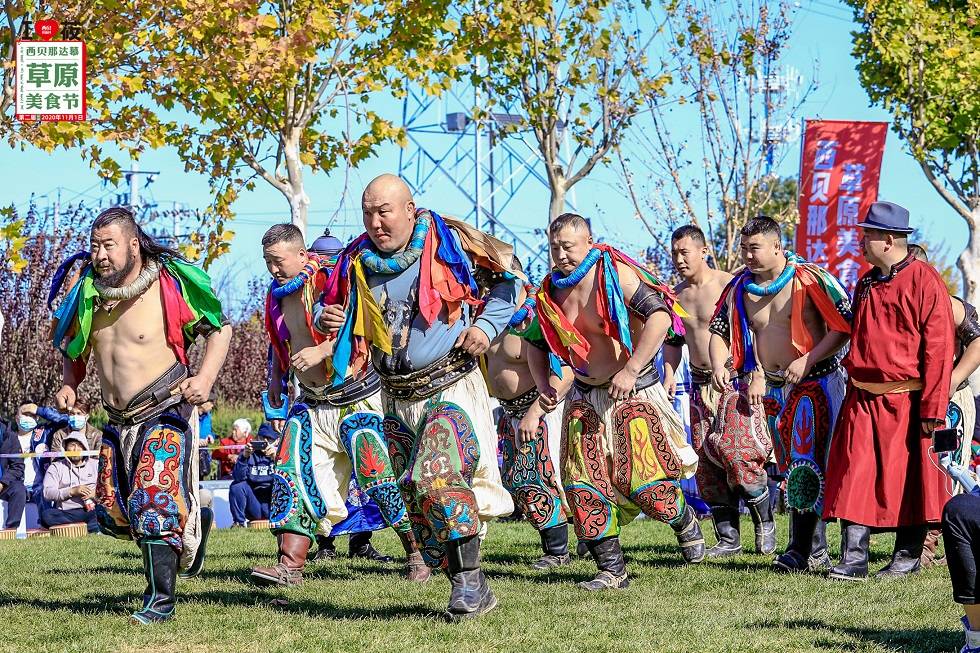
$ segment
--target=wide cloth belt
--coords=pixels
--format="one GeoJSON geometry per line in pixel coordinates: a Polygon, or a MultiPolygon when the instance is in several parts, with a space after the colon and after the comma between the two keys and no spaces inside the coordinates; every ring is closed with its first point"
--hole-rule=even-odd
{"type": "MultiPolygon", "coordinates": [[[[640,372],[635,384],[635,391],[639,391],[658,383],[660,379],[657,369],[650,364],[640,372]]],[[[574,381],[574,385],[579,391],[584,393],[597,388],[608,388],[611,384],[611,380],[599,385],[595,385],[589,384],[576,378],[574,381]]]]}
{"type": "Polygon", "coordinates": [[[862,382],[851,378],[850,383],[856,387],[876,395],[906,393],[923,390],[924,386],[923,381],[917,378],[890,382],[862,382]]]}
{"type": "Polygon", "coordinates": [[[531,389],[515,398],[509,399],[498,399],[500,406],[509,417],[514,418],[522,418],[530,407],[539,397],[539,393],[536,387],[532,387],[531,389]]]}
{"type": "Polygon", "coordinates": [[[710,384],[713,376],[712,370],[700,368],[691,364],[690,369],[691,378],[693,384],[702,385],[710,384]]]}
{"type": "Polygon", "coordinates": [[[111,406],[103,399],[103,405],[107,413],[109,422],[116,425],[129,426],[144,422],[161,414],[171,407],[180,403],[184,399],[178,389],[180,385],[188,376],[188,369],[184,364],[177,362],[166,372],[150,385],[133,397],[125,409],[120,410],[111,406]]]}
{"type": "MultiPolygon", "coordinates": [[[[818,362],[812,367],[810,373],[800,382],[811,381],[825,377],[840,368],[840,363],[838,357],[833,357],[818,362]]],[[[772,387],[779,388],[787,384],[785,377],[781,375],[767,371],[765,373],[767,384],[772,387]]]]}
{"type": "Polygon", "coordinates": [[[418,401],[429,397],[460,380],[477,367],[477,361],[473,356],[461,349],[452,349],[447,356],[419,370],[403,374],[389,376],[379,372],[382,388],[389,397],[405,401],[418,401]]]}
{"type": "Polygon", "coordinates": [[[340,386],[336,388],[329,386],[318,388],[309,387],[301,384],[301,401],[311,406],[326,405],[333,407],[343,407],[351,405],[367,398],[379,391],[381,384],[379,376],[373,369],[369,369],[367,375],[360,379],[348,379],[340,386]]]}

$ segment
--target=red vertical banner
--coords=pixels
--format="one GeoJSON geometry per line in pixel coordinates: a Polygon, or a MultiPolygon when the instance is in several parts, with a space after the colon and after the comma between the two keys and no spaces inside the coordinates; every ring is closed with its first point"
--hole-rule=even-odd
{"type": "Polygon", "coordinates": [[[839,279],[851,294],[861,275],[871,268],[861,254],[858,224],[877,199],[882,157],[884,152],[888,123],[826,120],[806,120],[805,125],[799,179],[799,222],[796,233],[796,250],[799,255],[829,270],[839,279]]]}

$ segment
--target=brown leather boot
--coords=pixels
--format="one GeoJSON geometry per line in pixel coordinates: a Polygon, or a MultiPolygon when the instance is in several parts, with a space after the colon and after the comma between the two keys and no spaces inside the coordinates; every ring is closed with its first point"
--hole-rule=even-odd
{"type": "Polygon", "coordinates": [[[411,582],[424,583],[431,577],[431,569],[426,565],[422,556],[419,551],[412,531],[406,532],[397,532],[401,541],[406,554],[405,573],[405,579],[411,582]]]}
{"type": "Polygon", "coordinates": [[[277,535],[279,562],[271,567],[256,567],[252,569],[251,576],[256,582],[281,586],[294,586],[303,584],[303,570],[311,543],[310,538],[296,533],[282,532],[277,535]]]}

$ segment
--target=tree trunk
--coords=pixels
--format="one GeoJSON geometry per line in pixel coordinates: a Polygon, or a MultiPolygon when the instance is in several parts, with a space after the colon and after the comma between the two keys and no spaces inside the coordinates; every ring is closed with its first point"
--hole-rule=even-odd
{"type": "MultiPolygon", "coordinates": [[[[961,273],[963,299],[975,306],[978,306],[978,283],[980,283],[980,235],[975,227],[968,224],[968,239],[967,246],[957,259],[957,266],[961,273]]],[[[980,224],[980,206],[972,210],[973,224],[980,224]]]]}
{"type": "Polygon", "coordinates": [[[549,224],[558,216],[565,212],[565,199],[567,192],[563,179],[557,183],[551,184],[550,189],[549,220],[549,224]]]}
{"type": "Polygon", "coordinates": [[[303,180],[302,163],[299,158],[299,131],[297,130],[285,140],[283,150],[290,193],[286,194],[290,205],[291,216],[291,222],[299,228],[305,240],[307,235],[309,199],[304,190],[303,180]]]}

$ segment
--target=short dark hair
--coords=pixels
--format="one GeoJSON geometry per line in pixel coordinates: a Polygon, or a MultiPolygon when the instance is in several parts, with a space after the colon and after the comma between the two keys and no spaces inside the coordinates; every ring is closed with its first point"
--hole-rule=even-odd
{"type": "Polygon", "coordinates": [[[908,244],[908,250],[913,256],[922,260],[929,263],[928,251],[921,245],[917,244],[908,244]]]}
{"type": "Polygon", "coordinates": [[[589,221],[580,215],[573,213],[563,213],[555,218],[548,227],[549,235],[554,235],[566,227],[571,227],[577,229],[585,229],[589,236],[592,236],[591,227],[589,221]]]}
{"type": "Polygon", "coordinates": [[[283,242],[295,243],[300,245],[300,247],[305,247],[305,242],[301,231],[295,224],[287,223],[280,223],[272,226],[266,231],[261,240],[261,244],[263,248],[283,242]]]}
{"type": "Polygon", "coordinates": [[[103,211],[97,216],[92,225],[91,231],[106,228],[114,224],[118,224],[129,234],[137,239],[141,255],[144,259],[149,258],[159,259],[163,257],[168,257],[182,260],[186,260],[177,250],[160,244],[152,237],[145,232],[137,222],[132,211],[125,207],[110,207],[103,211]]]}
{"type": "Polygon", "coordinates": [[[782,233],[779,223],[770,217],[764,215],[760,215],[753,218],[749,219],[741,229],[739,234],[743,237],[747,237],[757,235],[770,235],[781,239],[782,233]]]}
{"type": "Polygon", "coordinates": [[[75,402],[73,407],[78,409],[83,412],[88,413],[91,411],[91,407],[89,403],[82,399],[77,399],[75,402]]]}
{"type": "Polygon", "coordinates": [[[702,246],[706,246],[706,240],[703,232],[697,225],[689,224],[677,228],[672,234],[671,241],[673,242],[685,238],[690,238],[694,241],[702,246]]]}

